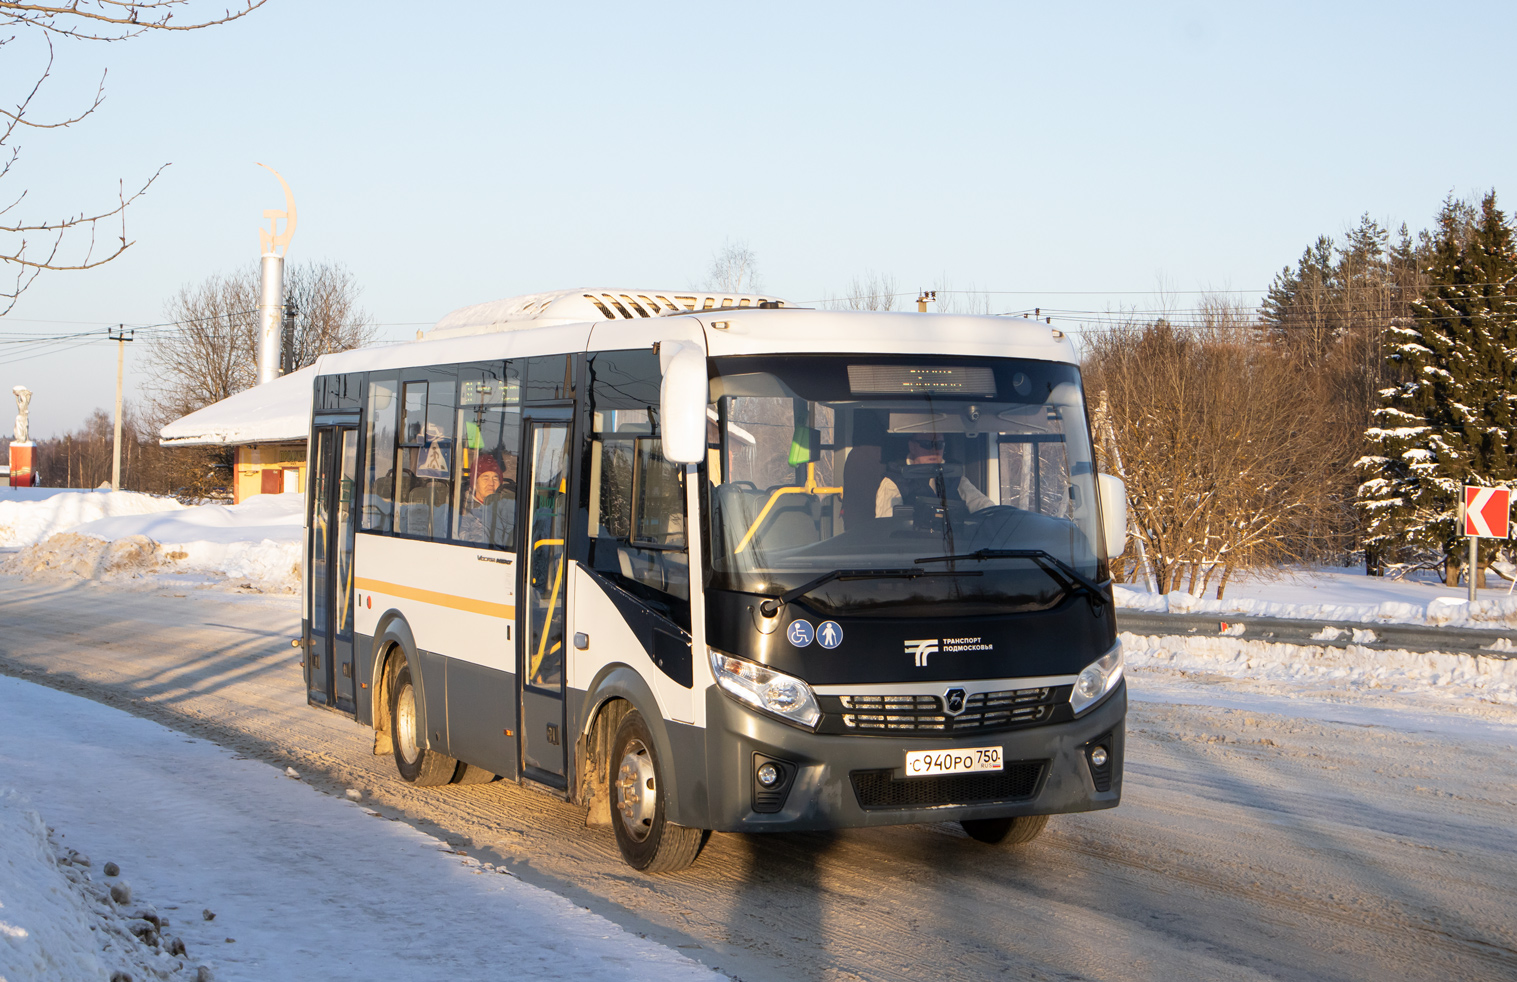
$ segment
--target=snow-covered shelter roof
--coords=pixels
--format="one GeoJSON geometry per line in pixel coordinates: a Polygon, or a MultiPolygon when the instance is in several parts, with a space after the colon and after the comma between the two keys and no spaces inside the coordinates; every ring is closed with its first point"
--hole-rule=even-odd
{"type": "Polygon", "coordinates": [[[266,383],[255,386],[175,420],[160,429],[160,443],[165,446],[221,445],[238,445],[306,440],[310,431],[313,387],[318,366],[312,365],[266,383]]]}
{"type": "MultiPolygon", "coordinates": [[[[425,336],[429,340],[570,324],[651,317],[722,308],[756,308],[764,305],[784,307],[787,302],[770,296],[706,291],[617,290],[606,288],[584,288],[520,296],[461,308],[443,317],[425,336]]],[[[169,423],[160,430],[160,443],[165,446],[236,445],[307,440],[312,408],[312,391],[319,363],[236,394],[169,423]]]]}
{"type": "Polygon", "coordinates": [[[785,306],[786,302],[775,297],[718,291],[615,289],[597,287],[566,290],[521,296],[464,307],[445,315],[425,337],[435,339],[562,324],[638,318],[730,307],[758,307],[765,304],[785,306]]]}

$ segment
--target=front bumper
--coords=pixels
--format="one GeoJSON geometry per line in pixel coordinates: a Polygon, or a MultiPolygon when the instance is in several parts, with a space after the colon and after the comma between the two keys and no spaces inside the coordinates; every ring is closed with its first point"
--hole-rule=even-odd
{"type": "MultiPolygon", "coordinates": [[[[1120,803],[1125,736],[1126,680],[1103,701],[1080,718],[1063,723],[960,737],[821,735],[802,730],[743,707],[714,687],[708,688],[706,740],[708,814],[699,826],[719,831],[789,831],[904,824],[1013,816],[1067,813],[1114,807],[1120,803]],[[912,783],[941,779],[904,777],[905,752],[912,750],[953,750],[1000,745],[1008,779],[1014,770],[1030,777],[1024,786],[1009,793],[989,792],[998,799],[956,804],[954,791],[968,783],[943,782],[944,803],[921,804],[923,788],[912,783]],[[761,799],[753,774],[760,759],[775,759],[792,765],[783,805],[774,811],[755,810],[761,799]],[[1092,768],[1086,752],[1097,742],[1108,749],[1109,763],[1099,773],[1092,768]],[[897,793],[882,795],[856,789],[855,776],[877,789],[884,783],[897,793]],[[1107,790],[1097,790],[1098,779],[1104,775],[1107,790]]],[[[985,798],[984,784],[971,794],[985,798]]]]}

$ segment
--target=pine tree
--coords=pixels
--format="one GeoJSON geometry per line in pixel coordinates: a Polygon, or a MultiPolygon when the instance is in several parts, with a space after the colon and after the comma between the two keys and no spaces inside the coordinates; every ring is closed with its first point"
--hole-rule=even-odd
{"type": "Polygon", "coordinates": [[[1387,549],[1409,542],[1443,554],[1449,583],[1456,582],[1463,535],[1456,519],[1462,484],[1507,484],[1517,478],[1512,429],[1517,388],[1517,259],[1511,226],[1496,205],[1495,191],[1486,195],[1476,215],[1464,202],[1445,201],[1433,240],[1427,287],[1408,320],[1391,328],[1389,358],[1402,382],[1381,390],[1381,404],[1365,437],[1370,450],[1356,464],[1365,477],[1358,491],[1358,504],[1366,516],[1368,546],[1387,549]]]}
{"type": "Polygon", "coordinates": [[[1334,242],[1329,236],[1321,236],[1313,246],[1305,250],[1295,269],[1286,266],[1275,278],[1261,306],[1261,318],[1272,341],[1284,349],[1300,357],[1308,364],[1315,364],[1331,343],[1337,327],[1334,316],[1334,242]]]}

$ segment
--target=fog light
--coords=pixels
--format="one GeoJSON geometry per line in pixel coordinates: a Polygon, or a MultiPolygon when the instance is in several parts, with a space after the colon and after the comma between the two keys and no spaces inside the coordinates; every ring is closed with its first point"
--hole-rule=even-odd
{"type": "Polygon", "coordinates": [[[1096,767],[1103,767],[1107,764],[1109,757],[1107,749],[1101,746],[1097,746],[1091,750],[1090,755],[1091,763],[1096,767]]]}
{"type": "Polygon", "coordinates": [[[773,763],[765,762],[757,769],[756,778],[760,785],[766,789],[775,787],[781,779],[780,769],[773,763]]]}

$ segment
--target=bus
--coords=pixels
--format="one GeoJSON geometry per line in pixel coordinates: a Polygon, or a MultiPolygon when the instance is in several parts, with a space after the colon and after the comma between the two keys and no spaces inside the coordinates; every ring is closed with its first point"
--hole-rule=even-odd
{"type": "Polygon", "coordinates": [[[1125,545],[1126,507],[1122,482],[1097,470],[1075,348],[1059,329],[1026,318],[801,309],[770,297],[589,289],[481,304],[452,313],[419,340],[328,355],[319,359],[312,400],[302,646],[308,701],[373,728],[373,753],[392,755],[401,779],[422,786],[513,780],[586,807],[588,826],[610,826],[625,863],[648,873],[688,867],[713,831],[754,833],[956,821],[971,840],[1014,847],[1035,838],[1052,814],[1111,808],[1120,802],[1127,698],[1109,566],[1125,545]]]}

